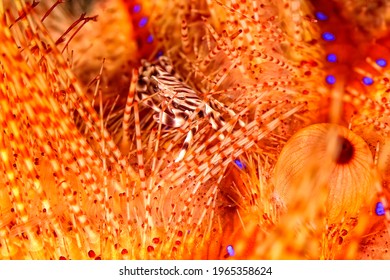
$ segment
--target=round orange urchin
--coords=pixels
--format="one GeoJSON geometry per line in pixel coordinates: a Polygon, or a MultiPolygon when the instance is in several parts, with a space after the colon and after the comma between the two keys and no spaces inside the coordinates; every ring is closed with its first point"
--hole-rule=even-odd
{"type": "MultiPolygon", "coordinates": [[[[371,209],[363,209],[357,219],[326,222],[323,206],[328,197],[327,192],[319,192],[317,197],[307,196],[309,185],[299,192],[286,213],[280,209],[280,201],[274,196],[273,171],[282,148],[296,131],[320,120],[340,120],[342,113],[337,89],[333,91],[317,79],[325,73],[321,60],[322,46],[314,41],[320,36],[310,2],[286,1],[259,1],[252,4],[233,1],[187,1],[148,1],[142,13],[149,17],[150,30],[137,30],[134,25],[136,16],[126,12],[137,2],[112,0],[109,8],[96,3],[94,14],[74,18],[80,25],[93,18],[72,38],[60,34],[76,31],[78,26],[68,22],[54,38],[51,17],[64,15],[59,6],[46,16],[46,8],[30,6],[23,1],[16,1],[16,6],[3,0],[0,31],[3,73],[0,86],[1,158],[0,164],[5,172],[1,175],[0,243],[1,259],[94,259],[183,259],[228,258],[227,244],[234,247],[237,258],[359,258],[358,245],[364,235],[370,232],[368,219],[373,216],[371,209]],[[143,32],[152,32],[156,53],[150,52],[150,60],[160,50],[171,58],[178,73],[207,103],[214,98],[236,112],[236,118],[225,114],[226,125],[215,132],[205,118],[192,116],[180,129],[166,129],[152,120],[154,112],[141,103],[133,102],[135,77],[139,57],[148,53],[137,50],[138,44],[134,38],[144,38],[143,32]],[[183,161],[173,162],[189,129],[195,126],[200,127],[183,161]],[[321,104],[336,104],[331,110],[319,108],[321,104]],[[239,119],[247,122],[243,128],[236,125],[239,119]]],[[[371,138],[385,141],[386,129],[375,132],[364,117],[379,110],[368,100],[366,110],[357,113],[364,121],[357,122],[354,131],[359,134],[369,129],[371,138]]],[[[362,95],[344,99],[354,106],[362,95]]]]}

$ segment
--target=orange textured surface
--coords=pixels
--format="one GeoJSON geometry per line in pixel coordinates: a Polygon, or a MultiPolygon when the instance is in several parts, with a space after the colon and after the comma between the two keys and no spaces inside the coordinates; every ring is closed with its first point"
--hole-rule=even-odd
{"type": "Polygon", "coordinates": [[[36,2],[2,0],[0,4],[0,126],[0,259],[344,259],[388,259],[389,185],[389,66],[379,67],[374,61],[379,58],[388,59],[389,7],[379,1],[356,1],[348,6],[341,1],[300,1],[292,0],[252,1],[133,1],[111,0],[92,3],[84,16],[80,7],[72,10],[63,3],[52,0],[36,2]],[[227,124],[215,131],[206,117],[193,114],[181,128],[167,128],[154,121],[155,112],[134,98],[138,66],[141,58],[153,59],[161,51],[171,59],[176,73],[208,103],[215,99],[230,109],[218,108],[227,124]],[[197,125],[198,129],[183,161],[174,162],[188,131],[197,125]],[[327,133],[310,133],[313,123],[337,123],[345,135],[331,129],[327,133]],[[356,190],[355,180],[362,174],[369,180],[367,188],[356,190]],[[325,146],[319,150],[329,162],[312,156],[312,149],[320,144],[325,146]],[[324,31],[333,32],[338,39],[334,42],[326,42],[321,38],[324,31]],[[325,58],[330,51],[338,54],[339,64],[330,64],[325,58]],[[327,14],[330,20],[322,22],[315,17],[318,9],[327,14]],[[331,73],[338,79],[334,85],[326,84],[325,77],[331,73]],[[374,83],[368,87],[360,81],[369,74],[374,83]],[[307,155],[305,164],[294,162],[298,155],[307,155]],[[375,208],[380,201],[385,214],[376,215],[375,208]],[[330,161],[336,159],[343,167],[335,170],[330,161]],[[301,134],[306,133],[304,144],[294,141],[301,134]],[[229,256],[228,245],[234,248],[235,256],[229,256]],[[151,33],[154,40],[149,44],[144,42],[151,33]],[[141,4],[140,12],[133,11],[136,4],[141,4]],[[300,173],[299,178],[292,176],[290,170],[300,173]],[[283,187],[277,184],[283,176],[283,187]],[[356,194],[356,200],[347,199],[356,194]]]}

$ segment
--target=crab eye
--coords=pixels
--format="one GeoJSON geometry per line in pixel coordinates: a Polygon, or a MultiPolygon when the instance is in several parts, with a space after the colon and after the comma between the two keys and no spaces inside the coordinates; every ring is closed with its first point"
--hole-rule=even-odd
{"type": "Polygon", "coordinates": [[[138,79],[138,84],[141,86],[145,86],[147,83],[147,79],[144,77],[140,77],[142,78],[138,79]]]}

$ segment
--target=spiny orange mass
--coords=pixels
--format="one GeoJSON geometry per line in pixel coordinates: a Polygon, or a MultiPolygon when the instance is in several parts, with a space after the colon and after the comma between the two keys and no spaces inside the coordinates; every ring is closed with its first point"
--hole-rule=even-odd
{"type": "MultiPolygon", "coordinates": [[[[388,114],[388,45],[386,40],[389,14],[378,4],[354,3],[358,16],[352,18],[340,1],[251,1],[95,1],[83,15],[78,0],[67,4],[52,0],[37,2],[2,0],[0,4],[1,75],[0,80],[0,259],[322,259],[389,258],[387,247],[389,236],[387,227],[390,216],[387,202],[389,173],[388,114]],[[203,105],[211,106],[220,116],[221,127],[214,128],[211,115],[200,107],[193,111],[180,128],[162,125],[162,112],[147,105],[147,99],[136,99],[140,59],[153,60],[162,54],[170,58],[176,73],[202,100],[203,105]],[[353,155],[340,166],[331,161],[345,151],[341,137],[348,139],[353,155]],[[182,161],[175,162],[187,134],[196,130],[182,161]],[[336,64],[328,59],[339,43],[360,53],[351,55],[344,50],[334,53],[339,59],[336,64]],[[320,125],[314,127],[328,127],[319,134],[308,125],[333,122],[340,126],[320,125]],[[368,179],[362,190],[354,182],[357,174],[368,179]],[[367,30],[373,43],[364,42],[360,37],[367,30]],[[296,141],[304,133],[304,140],[296,141]]],[[[161,109],[176,97],[177,89],[161,88],[154,93],[161,109]]]]}

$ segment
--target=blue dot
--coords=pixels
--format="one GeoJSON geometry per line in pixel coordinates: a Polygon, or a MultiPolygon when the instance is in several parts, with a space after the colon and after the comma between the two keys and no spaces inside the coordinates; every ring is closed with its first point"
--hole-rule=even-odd
{"type": "Polygon", "coordinates": [[[138,24],[140,28],[144,27],[144,25],[145,27],[148,21],[148,18],[147,17],[143,17],[139,22],[139,24],[138,24]]]}
{"type": "Polygon", "coordinates": [[[141,10],[141,5],[140,4],[136,4],[135,6],[134,4],[133,11],[135,13],[139,13],[141,10]]]}
{"type": "Polygon", "coordinates": [[[148,35],[147,39],[147,43],[149,43],[149,44],[153,42],[154,40],[154,38],[152,34],[148,35]]]}
{"type": "Polygon", "coordinates": [[[234,256],[235,254],[235,253],[234,249],[232,245],[228,245],[226,248],[227,252],[229,256],[234,256]]]}
{"type": "Polygon", "coordinates": [[[386,67],[387,63],[387,61],[385,59],[381,58],[376,60],[376,64],[381,67],[386,67]]]}
{"type": "Polygon", "coordinates": [[[334,34],[329,32],[325,32],[322,34],[322,38],[326,41],[334,41],[336,38],[334,34]]]}
{"type": "Polygon", "coordinates": [[[328,17],[325,13],[321,12],[316,12],[315,15],[317,19],[321,21],[325,21],[328,20],[328,17]]]}
{"type": "Polygon", "coordinates": [[[164,54],[162,50],[161,50],[157,52],[156,58],[158,58],[162,56],[164,54]]]}
{"type": "Polygon", "coordinates": [[[332,75],[327,75],[326,78],[326,82],[331,85],[335,84],[336,80],[336,78],[332,75]]]}
{"type": "Polygon", "coordinates": [[[330,54],[328,54],[327,57],[327,61],[332,63],[337,62],[337,55],[332,53],[330,54]]]}
{"type": "Polygon", "coordinates": [[[363,83],[368,86],[372,85],[374,82],[374,80],[372,78],[368,77],[364,77],[362,80],[363,83]]]}
{"type": "Polygon", "coordinates": [[[245,167],[245,166],[240,160],[236,159],[234,161],[237,166],[241,169],[244,169],[245,167]]]}
{"type": "Polygon", "coordinates": [[[377,202],[379,203],[376,203],[375,211],[376,215],[381,216],[385,215],[385,210],[384,206],[381,202],[377,202]]]}

